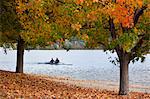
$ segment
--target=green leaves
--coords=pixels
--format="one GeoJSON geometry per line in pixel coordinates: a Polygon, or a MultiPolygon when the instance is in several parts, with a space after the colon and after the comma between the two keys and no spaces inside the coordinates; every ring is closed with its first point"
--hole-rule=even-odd
{"type": "Polygon", "coordinates": [[[1,8],[0,16],[1,20],[0,21],[0,36],[2,36],[2,38],[0,38],[0,42],[3,42],[1,43],[6,42],[4,43],[14,42],[16,40],[17,36],[20,31],[21,27],[15,12],[15,2],[10,0],[3,0],[1,3],[0,10],[1,8]]]}
{"type": "Polygon", "coordinates": [[[130,33],[124,33],[123,36],[120,37],[118,41],[119,45],[122,46],[123,50],[127,52],[131,52],[131,50],[136,44],[138,40],[138,38],[136,34],[135,36],[132,32],[130,33]]]}

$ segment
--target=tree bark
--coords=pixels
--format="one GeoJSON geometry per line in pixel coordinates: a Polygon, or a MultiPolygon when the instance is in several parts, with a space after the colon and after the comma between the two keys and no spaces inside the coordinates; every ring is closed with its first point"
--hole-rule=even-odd
{"type": "Polygon", "coordinates": [[[120,82],[119,91],[119,95],[128,95],[129,93],[129,75],[128,71],[129,59],[129,55],[126,53],[122,53],[121,57],[122,56],[121,58],[120,56],[120,82]]]}
{"type": "Polygon", "coordinates": [[[16,73],[23,73],[23,64],[24,50],[25,43],[24,40],[20,37],[19,37],[17,47],[17,60],[16,73]]]}

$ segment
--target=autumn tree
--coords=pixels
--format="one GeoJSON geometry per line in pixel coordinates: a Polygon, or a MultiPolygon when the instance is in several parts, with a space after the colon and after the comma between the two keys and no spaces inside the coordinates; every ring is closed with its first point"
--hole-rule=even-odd
{"type": "MultiPolygon", "coordinates": [[[[21,24],[20,24],[18,19],[16,15],[15,6],[16,6],[15,1],[11,0],[6,0],[4,1],[5,0],[1,1],[1,7],[0,5],[1,13],[0,11],[1,15],[0,13],[1,22],[0,27],[1,25],[0,38],[1,36],[0,41],[1,44],[14,43],[17,41],[18,41],[18,46],[21,46],[20,45],[20,40],[21,42],[21,43],[24,47],[24,41],[22,41],[22,40],[19,36],[20,31],[22,27],[21,28],[21,24]]],[[[17,68],[19,64],[20,66],[22,63],[23,58],[17,57],[17,68]]],[[[17,56],[19,56],[23,54],[24,53],[17,52],[17,56]]],[[[22,70],[22,68],[20,68],[20,73],[22,70]]],[[[18,67],[16,71],[17,73],[18,71],[18,67]]],[[[19,47],[17,47],[17,48],[18,49],[19,47]]],[[[18,50],[19,51],[22,49],[18,50]]]]}
{"type": "MultiPolygon", "coordinates": [[[[23,73],[23,56],[26,46],[30,46],[35,47],[38,45],[43,46],[51,45],[52,43],[57,41],[61,41],[60,37],[62,36],[53,30],[57,30],[55,29],[53,29],[52,24],[55,19],[55,17],[52,18],[47,15],[50,15],[47,8],[47,2],[52,5],[49,5],[49,10],[50,8],[59,3],[48,2],[50,1],[48,0],[43,1],[41,0],[4,0],[6,1],[2,1],[1,12],[1,28],[2,28],[0,32],[1,34],[1,44],[6,43],[16,43],[17,41],[17,61],[16,72],[19,73],[23,73]]],[[[54,12],[50,14],[52,15],[52,16],[58,13],[54,12]]]]}
{"type": "Polygon", "coordinates": [[[150,22],[150,2],[147,0],[74,0],[76,1],[68,0],[63,0],[64,4],[66,4],[62,7],[64,7],[63,12],[66,16],[67,17],[70,24],[71,24],[70,27],[73,28],[74,33],[81,39],[85,40],[87,45],[87,48],[96,48],[100,46],[105,50],[109,50],[113,52],[115,51],[117,53],[118,57],[117,61],[119,62],[120,66],[120,81],[119,94],[122,95],[127,95],[129,92],[129,75],[128,71],[129,67],[129,63],[141,59],[143,62],[145,58],[144,55],[148,54],[150,49],[150,26],[149,28],[150,22]]]}

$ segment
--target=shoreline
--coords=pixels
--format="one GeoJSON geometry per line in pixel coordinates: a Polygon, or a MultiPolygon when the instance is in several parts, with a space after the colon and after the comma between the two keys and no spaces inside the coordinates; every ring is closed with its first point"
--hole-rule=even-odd
{"type": "Polygon", "coordinates": [[[14,98],[22,98],[26,99],[31,98],[45,98],[45,97],[49,99],[54,98],[64,98],[68,99],[71,98],[96,99],[103,99],[107,98],[112,99],[125,99],[129,98],[140,99],[149,99],[150,97],[150,93],[134,92],[129,92],[131,93],[127,96],[119,96],[117,90],[116,91],[114,90],[98,88],[99,89],[92,87],[87,87],[87,85],[90,86],[88,85],[92,86],[91,82],[92,83],[98,82],[94,81],[88,81],[88,83],[86,86],[87,81],[81,80],[82,81],[71,79],[72,78],[67,78],[59,77],[61,78],[55,77],[50,77],[42,75],[27,74],[23,74],[6,71],[1,71],[0,69],[0,95],[1,99],[14,98]],[[136,97],[138,98],[133,98],[136,97]]]}
{"type": "MultiPolygon", "coordinates": [[[[119,82],[112,81],[106,80],[81,80],[69,77],[59,76],[54,76],[42,75],[38,75],[36,74],[36,76],[40,77],[47,80],[51,80],[57,82],[68,84],[78,86],[78,87],[91,88],[97,89],[108,90],[118,92],[119,90],[119,82]]],[[[129,84],[129,88],[130,92],[134,92],[149,93],[150,95],[150,86],[145,86],[138,84],[129,84]]],[[[30,74],[28,75],[32,75],[34,76],[35,74],[30,74]]]]}

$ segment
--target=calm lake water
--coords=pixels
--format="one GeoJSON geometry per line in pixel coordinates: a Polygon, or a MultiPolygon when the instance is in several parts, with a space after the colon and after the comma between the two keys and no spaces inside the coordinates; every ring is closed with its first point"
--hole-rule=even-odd
{"type": "MultiPolygon", "coordinates": [[[[113,65],[108,58],[111,56],[112,58],[116,57],[116,54],[107,53],[109,54],[107,54],[101,50],[69,50],[71,51],[67,52],[64,50],[32,50],[30,51],[25,51],[24,60],[24,72],[26,73],[39,74],[53,76],[61,76],[70,77],[75,79],[86,80],[106,80],[119,82],[119,66],[113,65]],[[37,64],[39,63],[50,62],[48,61],[52,58],[59,58],[62,63],[69,64],[73,64],[71,65],[57,65],[41,64],[37,64]]],[[[145,86],[150,86],[150,55],[147,55],[144,63],[137,62],[134,64],[130,63],[129,70],[129,74],[130,84],[139,84],[145,86]]],[[[3,53],[5,52],[1,50],[0,51],[0,70],[4,70],[15,71],[16,61],[16,50],[9,50],[7,51],[7,55],[3,53]]]]}

